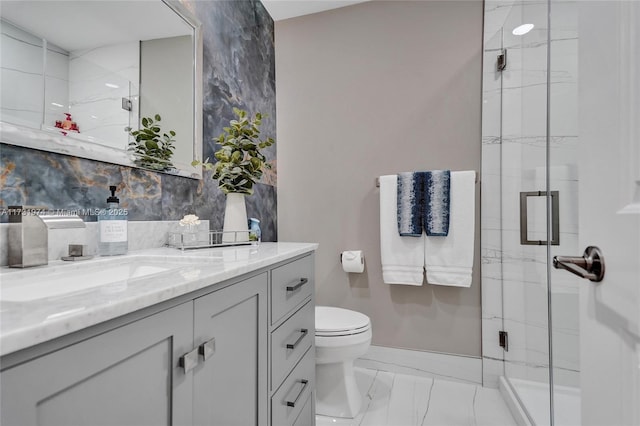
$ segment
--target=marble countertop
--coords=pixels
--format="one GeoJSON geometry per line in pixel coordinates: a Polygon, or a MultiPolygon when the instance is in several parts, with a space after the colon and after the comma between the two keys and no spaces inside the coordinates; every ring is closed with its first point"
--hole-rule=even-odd
{"type": "Polygon", "coordinates": [[[180,296],[315,250],[318,244],[277,242],[279,243],[263,243],[258,246],[241,246],[181,251],[170,248],[161,248],[137,251],[124,256],[95,258],[91,260],[71,262],[55,261],[46,266],[24,269],[0,268],[0,355],[5,355],[130,313],[180,296]],[[115,264],[119,269],[144,270],[140,275],[121,279],[113,274],[115,264]],[[67,278],[74,278],[78,288],[72,288],[65,294],[56,294],[55,281],[68,285],[67,278]],[[32,293],[23,289],[33,283],[34,287],[32,293]],[[85,283],[83,276],[93,277],[85,283]],[[50,289],[44,284],[53,283],[50,289]]]}

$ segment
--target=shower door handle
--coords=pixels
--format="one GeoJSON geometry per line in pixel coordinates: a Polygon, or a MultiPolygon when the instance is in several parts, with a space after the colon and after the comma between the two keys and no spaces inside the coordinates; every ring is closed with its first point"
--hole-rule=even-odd
{"type": "Polygon", "coordinates": [[[586,248],[582,257],[555,256],[553,259],[553,266],[557,269],[564,269],[576,275],[594,282],[599,282],[603,279],[605,271],[605,265],[603,256],[600,249],[595,246],[590,246],[586,248]]]}
{"type": "MultiPolygon", "coordinates": [[[[530,197],[547,197],[547,191],[530,191],[528,192],[520,192],[520,245],[545,245],[549,242],[542,240],[528,240],[528,201],[530,197]]],[[[549,195],[551,199],[551,224],[552,232],[550,245],[560,245],[559,214],[559,191],[550,191],[549,195]]]]}

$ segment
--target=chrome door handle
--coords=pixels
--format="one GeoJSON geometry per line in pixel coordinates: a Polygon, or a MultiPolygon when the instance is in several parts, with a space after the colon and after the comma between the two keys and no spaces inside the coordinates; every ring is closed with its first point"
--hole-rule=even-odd
{"type": "Polygon", "coordinates": [[[582,257],[555,256],[553,259],[553,266],[557,269],[564,269],[576,275],[594,282],[601,282],[605,273],[605,265],[603,256],[600,249],[595,246],[590,246],[586,248],[582,257]]]}
{"type": "MultiPolygon", "coordinates": [[[[531,197],[547,197],[547,191],[532,191],[530,192],[520,192],[520,245],[546,245],[548,241],[540,240],[528,240],[528,199],[531,197]]],[[[552,237],[550,244],[553,245],[560,245],[559,214],[559,191],[550,191],[552,213],[551,214],[552,237]]]]}

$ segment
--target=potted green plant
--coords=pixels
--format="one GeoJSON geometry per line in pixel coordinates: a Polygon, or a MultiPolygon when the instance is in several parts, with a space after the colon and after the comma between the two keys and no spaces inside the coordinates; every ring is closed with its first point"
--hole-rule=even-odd
{"type": "MultiPolygon", "coordinates": [[[[222,146],[214,155],[216,162],[210,163],[208,157],[204,162],[196,161],[192,162],[193,166],[202,165],[205,169],[213,171],[212,179],[218,180],[218,186],[226,195],[226,201],[223,231],[244,231],[241,235],[234,236],[243,240],[248,239],[248,225],[246,211],[245,196],[253,194],[255,183],[259,181],[263,174],[263,170],[272,168],[260,150],[272,145],[276,142],[270,137],[261,139],[259,127],[262,123],[263,115],[258,112],[252,117],[245,111],[238,108],[234,108],[235,119],[230,120],[229,126],[223,128],[223,132],[213,140],[222,146]]],[[[224,234],[223,241],[233,238],[234,234],[224,234]]]]}
{"type": "Polygon", "coordinates": [[[175,168],[170,160],[173,154],[176,132],[171,130],[167,133],[163,133],[160,126],[161,117],[158,113],[153,117],[143,117],[141,121],[142,128],[138,130],[134,130],[130,127],[124,128],[135,140],[130,142],[128,150],[134,153],[135,157],[134,162],[138,166],[158,171],[166,171],[175,168]]]}

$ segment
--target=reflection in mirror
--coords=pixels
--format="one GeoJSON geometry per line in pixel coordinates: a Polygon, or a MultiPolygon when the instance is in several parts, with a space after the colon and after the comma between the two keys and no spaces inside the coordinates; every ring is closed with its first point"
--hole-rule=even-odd
{"type": "Polygon", "coordinates": [[[150,168],[198,178],[202,175],[189,164],[201,156],[201,74],[199,70],[202,45],[198,22],[178,3],[168,0],[136,1],[3,1],[1,12],[2,49],[1,56],[2,77],[1,96],[2,142],[14,144],[132,166],[141,164],[128,148],[135,139],[128,129],[139,129],[143,117],[162,116],[162,132],[175,132],[174,150],[170,160],[171,168],[150,168]]]}

